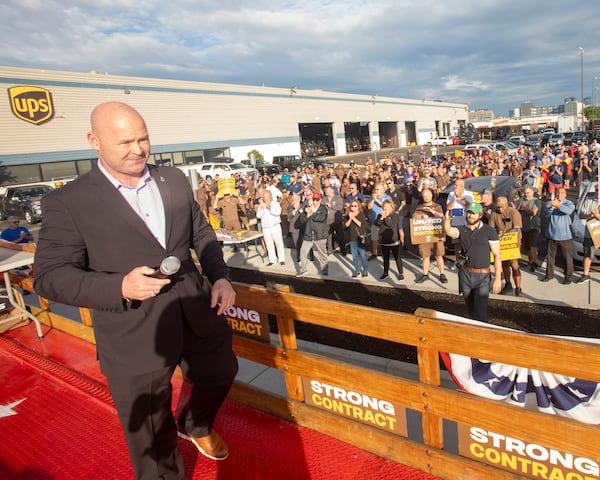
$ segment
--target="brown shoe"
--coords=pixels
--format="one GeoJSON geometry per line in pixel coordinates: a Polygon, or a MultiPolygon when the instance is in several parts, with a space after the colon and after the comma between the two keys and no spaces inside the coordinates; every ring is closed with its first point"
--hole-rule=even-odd
{"type": "Polygon", "coordinates": [[[195,437],[188,432],[177,423],[177,429],[182,437],[190,440],[205,457],[215,460],[225,460],[229,454],[229,450],[226,444],[214,429],[209,435],[202,437],[195,437]]]}

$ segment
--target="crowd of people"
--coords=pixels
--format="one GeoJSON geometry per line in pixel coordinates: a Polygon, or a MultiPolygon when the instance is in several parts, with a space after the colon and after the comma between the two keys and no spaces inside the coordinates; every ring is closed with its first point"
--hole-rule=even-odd
{"type": "MultiPolygon", "coordinates": [[[[367,262],[382,258],[382,280],[390,276],[390,261],[393,256],[398,282],[404,279],[402,256],[411,242],[405,236],[410,218],[443,217],[446,211],[450,212],[450,226],[459,227],[467,224],[466,210],[476,197],[482,206],[482,222],[494,228],[501,238],[505,232],[517,231],[519,244],[527,258],[526,267],[531,271],[538,271],[541,263],[538,256],[540,242],[547,242],[547,266],[544,281],[550,281],[554,276],[555,258],[559,247],[565,262],[564,284],[573,282],[572,237],[570,226],[575,206],[567,197],[568,189],[576,188],[580,198],[596,184],[600,144],[594,139],[590,145],[547,145],[538,151],[522,145],[515,155],[504,152],[471,152],[458,156],[447,154],[432,155],[423,148],[416,154],[401,155],[397,158],[391,154],[375,162],[370,158],[362,165],[351,164],[315,168],[308,166],[298,171],[284,171],[272,177],[246,178],[236,175],[236,205],[228,210],[215,182],[211,185],[201,179],[197,199],[206,215],[218,218],[213,224],[226,229],[254,228],[263,229],[270,265],[284,262],[281,241],[271,233],[275,224],[280,226],[283,240],[292,251],[297,264],[297,275],[305,275],[307,263],[315,258],[321,275],[328,275],[328,256],[334,253],[352,256],[353,277],[368,276],[367,262]],[[518,178],[516,194],[510,198],[499,197],[494,193],[495,177],[510,176],[518,178]],[[479,192],[466,191],[464,179],[474,176],[491,176],[490,186],[479,192]],[[440,203],[438,194],[452,182],[454,186],[444,202],[440,203]],[[228,221],[228,213],[233,212],[238,221],[228,221]],[[257,227],[251,226],[248,218],[257,218],[257,227]],[[266,208],[265,195],[270,206],[266,208]]],[[[430,278],[431,255],[435,257],[440,283],[448,282],[445,271],[446,246],[443,238],[430,243],[418,244],[423,273],[416,281],[421,284],[430,278]]],[[[522,295],[521,259],[513,258],[502,262],[502,294],[522,295]]],[[[584,273],[578,282],[588,282],[593,244],[588,237],[585,249],[584,273]]],[[[449,239],[454,258],[448,269],[456,271],[455,262],[460,256],[460,239],[449,239]]],[[[597,205],[588,205],[584,220],[597,216],[597,205]]]]}

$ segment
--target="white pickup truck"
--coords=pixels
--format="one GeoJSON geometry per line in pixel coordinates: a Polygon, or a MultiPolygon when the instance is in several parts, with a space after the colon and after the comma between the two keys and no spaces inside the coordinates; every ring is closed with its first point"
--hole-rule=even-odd
{"type": "Polygon", "coordinates": [[[453,143],[453,138],[448,136],[440,136],[436,138],[431,138],[427,141],[427,145],[430,146],[445,146],[452,145],[453,143]]]}

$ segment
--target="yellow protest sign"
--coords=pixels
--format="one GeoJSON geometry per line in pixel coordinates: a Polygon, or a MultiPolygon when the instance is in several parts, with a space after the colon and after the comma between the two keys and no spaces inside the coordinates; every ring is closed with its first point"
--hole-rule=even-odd
{"type": "MultiPolygon", "coordinates": [[[[502,261],[517,259],[521,259],[520,242],[520,237],[519,239],[520,232],[516,231],[512,232],[507,232],[503,234],[500,238],[500,255],[502,261]]],[[[493,256],[494,255],[490,254],[490,261],[493,262],[493,256]]]]}
{"type": "Polygon", "coordinates": [[[595,248],[600,248],[600,220],[593,220],[589,221],[588,220],[586,225],[592,239],[595,248]]]}
{"type": "Polygon", "coordinates": [[[411,242],[415,245],[435,242],[446,239],[443,229],[443,218],[428,218],[426,219],[411,219],[410,226],[411,242]]]}
{"type": "Polygon", "coordinates": [[[471,190],[467,191],[472,195],[474,204],[475,203],[481,203],[481,196],[480,192],[470,191],[471,190]]]}
{"type": "Polygon", "coordinates": [[[218,196],[221,197],[228,194],[232,195],[235,194],[235,179],[230,177],[231,178],[220,178],[218,181],[218,196]]]}

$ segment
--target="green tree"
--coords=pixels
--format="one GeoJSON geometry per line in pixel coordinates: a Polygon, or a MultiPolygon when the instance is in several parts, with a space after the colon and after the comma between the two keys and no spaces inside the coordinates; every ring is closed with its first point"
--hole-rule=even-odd
{"type": "Polygon", "coordinates": [[[250,159],[253,154],[255,158],[257,160],[264,160],[264,156],[259,152],[255,149],[250,151],[247,154],[247,158],[250,159]]]}
{"type": "Polygon", "coordinates": [[[585,117],[589,120],[595,119],[596,120],[600,120],[600,105],[594,105],[593,107],[591,106],[585,107],[584,112],[585,117]]]}

